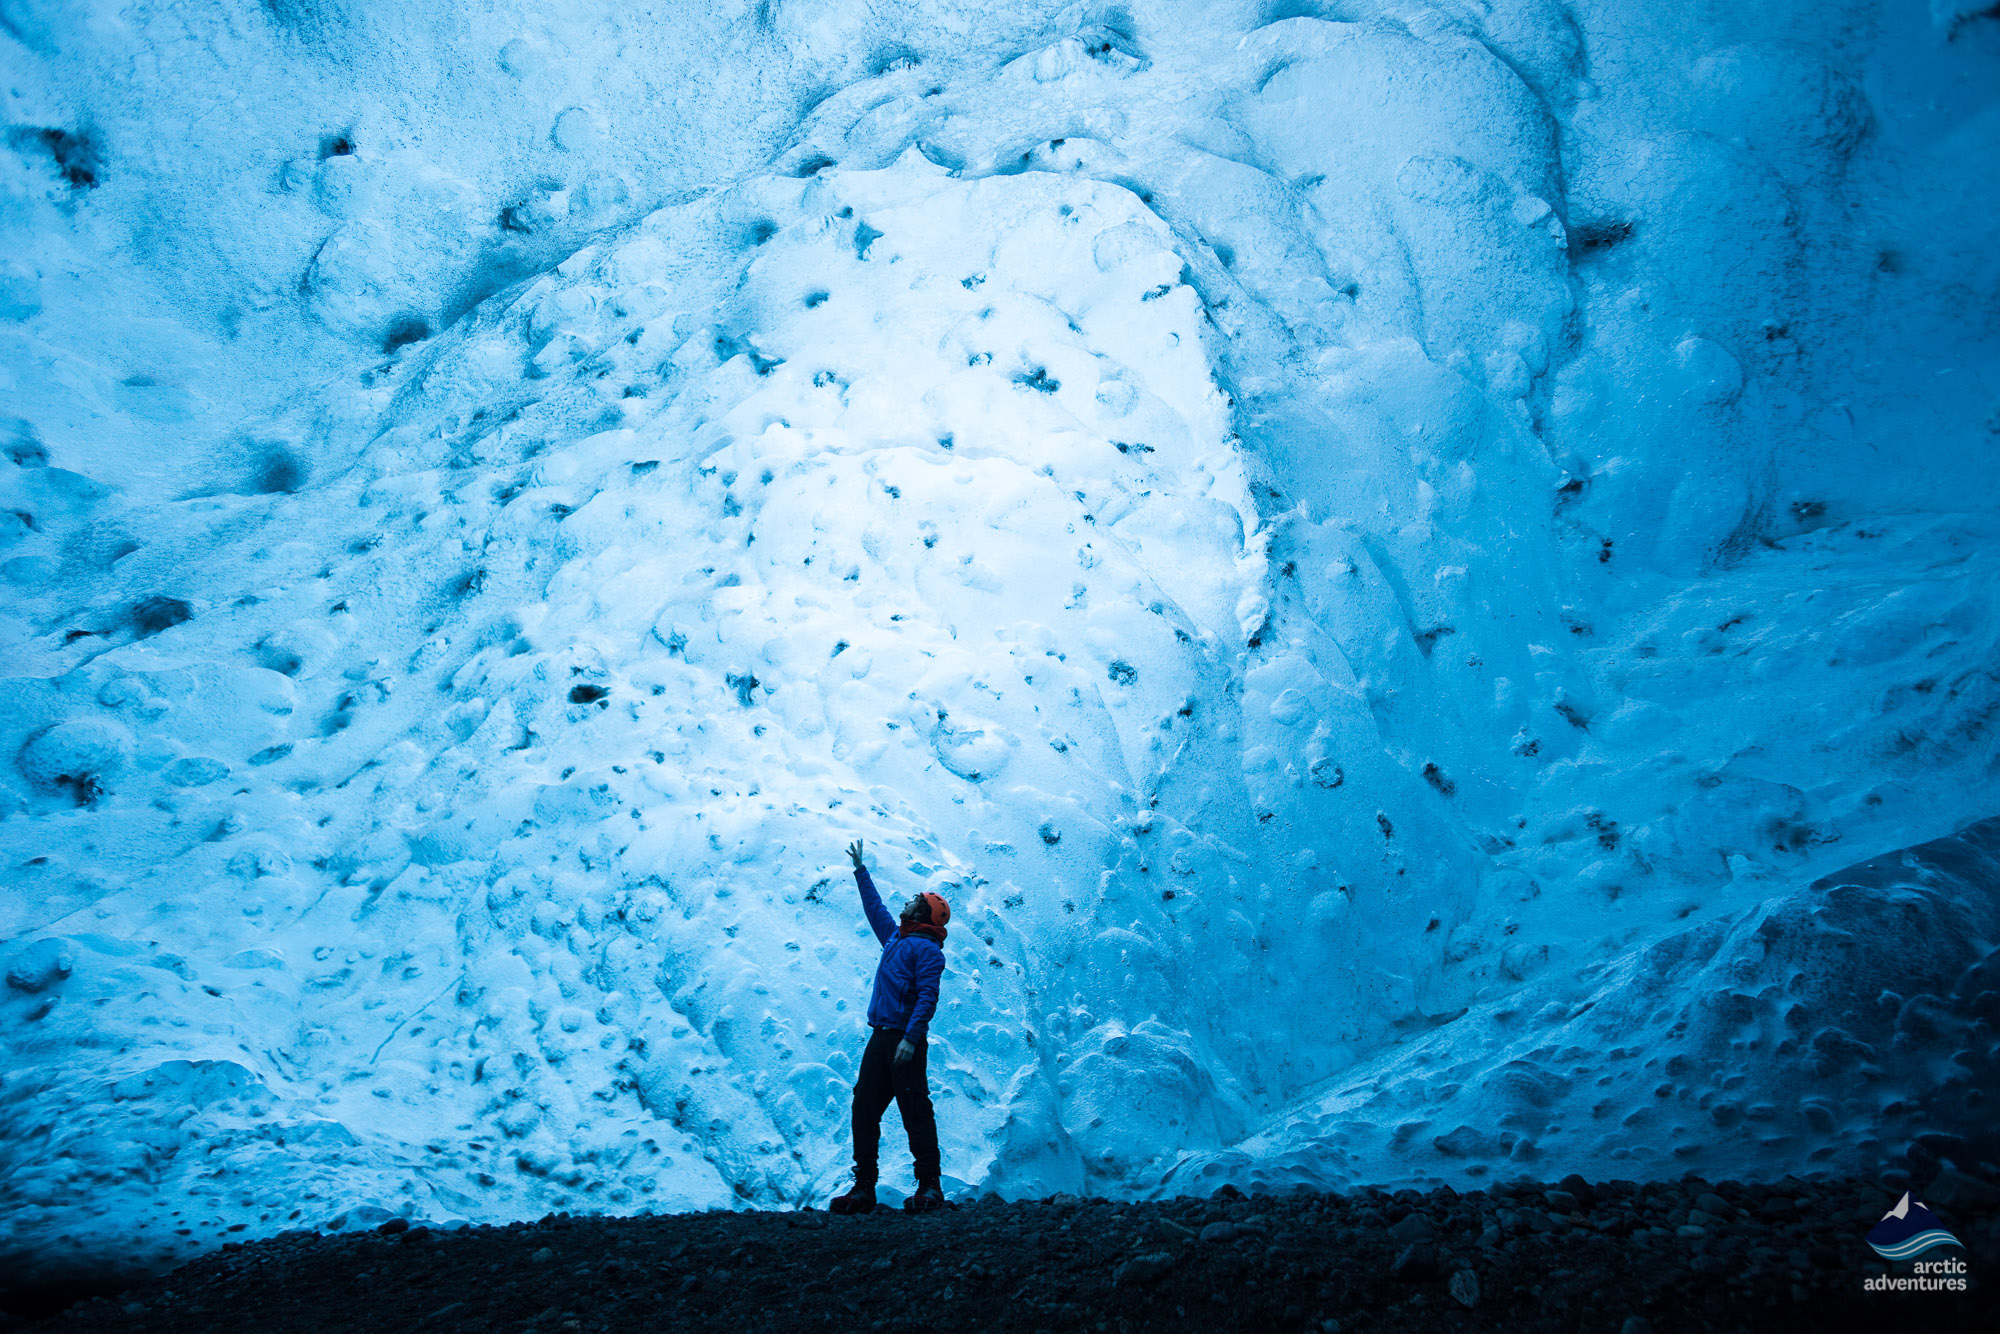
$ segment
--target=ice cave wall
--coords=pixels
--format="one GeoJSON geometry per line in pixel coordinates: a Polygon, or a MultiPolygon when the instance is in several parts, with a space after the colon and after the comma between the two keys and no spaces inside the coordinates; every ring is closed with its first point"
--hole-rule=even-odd
{"type": "Polygon", "coordinates": [[[497,7],[474,18],[351,6],[5,8],[7,509],[4,702],[0,1226],[22,1271],[110,1259],[151,1265],[229,1234],[404,1212],[442,1218],[816,1200],[837,1186],[870,956],[838,848],[868,838],[887,893],[930,884],[958,905],[934,1068],[950,1174],[980,1188],[1141,1192],[1260,1182],[1849,1168],[1991,1125],[1974,1087],[1990,1047],[1991,834],[1873,871],[1815,878],[1991,816],[1995,790],[1993,84],[1997,24],[1855,4],[1716,15],[1528,5],[769,6],[648,16],[497,7]]]}

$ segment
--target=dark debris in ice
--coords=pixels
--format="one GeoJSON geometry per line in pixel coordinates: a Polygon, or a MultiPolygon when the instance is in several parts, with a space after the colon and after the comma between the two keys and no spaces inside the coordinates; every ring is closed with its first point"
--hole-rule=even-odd
{"type": "Polygon", "coordinates": [[[1605,218],[1581,222],[1571,231],[1571,255],[1578,260],[1607,250],[1630,239],[1636,228],[1630,220],[1615,218],[1605,218]]]}
{"type": "Polygon", "coordinates": [[[56,127],[12,127],[8,132],[9,145],[22,155],[46,154],[59,177],[73,192],[94,189],[103,179],[104,169],[99,145],[89,131],[71,131],[56,127]]]}
{"type": "Polygon", "coordinates": [[[135,635],[140,638],[150,637],[191,619],[194,612],[189,603],[181,599],[160,595],[142,598],[131,606],[129,616],[135,635]]]}
{"type": "Polygon", "coordinates": [[[1031,371],[1017,374],[1012,378],[1015,383],[1045,394],[1054,394],[1060,390],[1060,381],[1050,376],[1046,368],[1038,366],[1031,371]]]}

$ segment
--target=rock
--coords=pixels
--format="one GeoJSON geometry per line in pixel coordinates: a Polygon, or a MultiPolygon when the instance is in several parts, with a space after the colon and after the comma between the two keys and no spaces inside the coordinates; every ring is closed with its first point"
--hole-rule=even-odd
{"type": "Polygon", "coordinates": [[[1580,1209],[1580,1199],[1570,1192],[1557,1189],[1545,1192],[1543,1199],[1550,1209],[1562,1214],[1574,1213],[1580,1209]]]}
{"type": "Polygon", "coordinates": [[[1957,1170],[1953,1164],[1947,1162],[1922,1194],[1926,1204],[1958,1209],[1981,1209],[2000,1204],[2000,1189],[1957,1170]]]}
{"type": "Polygon", "coordinates": [[[1477,1239],[1477,1244],[1483,1248],[1492,1249],[1499,1245],[1502,1239],[1502,1232],[1496,1223],[1488,1220],[1477,1239]]]}
{"type": "Polygon", "coordinates": [[[1181,1242],[1195,1240],[1198,1233],[1169,1218],[1160,1218],[1155,1221],[1152,1230],[1153,1239],[1164,1242],[1181,1242]]]}
{"type": "Polygon", "coordinates": [[[530,1259],[533,1263],[544,1264],[552,1262],[555,1257],[552,1249],[546,1246],[538,1249],[531,1254],[530,1259]]]}
{"type": "Polygon", "coordinates": [[[1640,1316],[1633,1316],[1627,1318],[1620,1327],[1620,1334],[1652,1334],[1652,1325],[1647,1318],[1640,1316]]]}
{"type": "Polygon", "coordinates": [[[74,967],[74,953],[68,941],[61,938],[47,938],[32,943],[15,955],[6,968],[7,986],[30,994],[39,993],[70,975],[74,967]]]}
{"type": "Polygon", "coordinates": [[[392,1216],[388,1210],[378,1205],[365,1204],[356,1206],[328,1220],[325,1226],[328,1231],[338,1231],[351,1226],[357,1231],[375,1228],[392,1216]]]}
{"type": "Polygon", "coordinates": [[[1387,1234],[1397,1241],[1405,1243],[1431,1239],[1435,1234],[1435,1229],[1429,1218],[1425,1214],[1413,1212],[1388,1229],[1387,1234]]]}
{"type": "Polygon", "coordinates": [[[1469,1309],[1476,1306],[1480,1297],[1480,1289],[1477,1275],[1473,1270],[1461,1268],[1453,1272],[1448,1281],[1448,1289],[1451,1296],[1463,1306],[1469,1309]]]}
{"type": "Polygon", "coordinates": [[[407,1219],[400,1217],[393,1217],[379,1224],[375,1231],[383,1235],[394,1235],[408,1231],[410,1226],[407,1219]]]}
{"type": "Polygon", "coordinates": [[[1573,1173],[1564,1177],[1557,1184],[1557,1188],[1573,1197],[1587,1210],[1597,1202],[1597,1190],[1581,1175],[1573,1173]]]}
{"type": "Polygon", "coordinates": [[[1166,1250],[1137,1255],[1116,1270],[1113,1277],[1114,1286],[1153,1283],[1166,1274],[1174,1265],[1174,1256],[1166,1250]]]}
{"type": "Polygon", "coordinates": [[[1199,1239],[1205,1243],[1217,1243],[1232,1240],[1239,1234],[1235,1225],[1227,1221],[1219,1220],[1208,1224],[1200,1230],[1199,1239]]]}
{"type": "Polygon", "coordinates": [[[1704,1192],[1695,1198],[1694,1207],[1718,1220],[1727,1220],[1734,1216],[1735,1210],[1726,1200],[1712,1192],[1704,1192]]]}
{"type": "Polygon", "coordinates": [[[1428,1241],[1417,1241],[1402,1249],[1391,1266],[1391,1275],[1399,1280],[1414,1282],[1434,1279],[1439,1275],[1436,1248],[1428,1241]]]}

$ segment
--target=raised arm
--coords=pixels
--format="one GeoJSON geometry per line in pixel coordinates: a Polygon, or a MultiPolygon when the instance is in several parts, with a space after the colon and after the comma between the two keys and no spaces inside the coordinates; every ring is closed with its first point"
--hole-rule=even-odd
{"type": "Polygon", "coordinates": [[[883,904],[863,861],[861,840],[857,840],[848,849],[859,889],[865,914],[880,943],[887,944],[897,930],[896,921],[883,904]]]}

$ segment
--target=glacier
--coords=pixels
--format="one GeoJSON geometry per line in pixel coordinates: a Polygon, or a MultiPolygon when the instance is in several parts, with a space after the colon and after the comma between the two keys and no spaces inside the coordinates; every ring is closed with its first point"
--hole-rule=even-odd
{"type": "Polygon", "coordinates": [[[948,1184],[956,1191],[1129,1195],[1556,1177],[1910,1170],[1993,1151],[2000,720],[1999,23],[1977,6],[1777,3],[1713,13],[1606,0],[1058,5],[789,0],[726,6],[59,3],[7,0],[0,309],[5,550],[0,550],[0,1255],[22,1280],[168,1265],[228,1239],[303,1227],[818,1204],[840,1188],[872,950],[841,848],[865,837],[888,897],[933,888],[955,905],[931,1063],[948,1184]]]}

